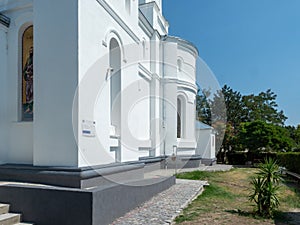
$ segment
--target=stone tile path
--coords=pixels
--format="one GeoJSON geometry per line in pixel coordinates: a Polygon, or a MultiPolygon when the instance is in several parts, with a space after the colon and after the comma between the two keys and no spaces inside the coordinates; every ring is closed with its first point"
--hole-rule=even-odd
{"type": "MultiPolygon", "coordinates": [[[[185,180],[177,179],[176,184],[167,190],[164,191],[155,196],[151,199],[140,206],[127,213],[127,214],[113,222],[112,225],[161,225],[172,224],[174,219],[179,215],[184,208],[198,196],[202,193],[204,186],[209,184],[205,181],[201,181],[185,180]]],[[[185,169],[181,169],[176,172],[187,172],[199,170],[202,171],[228,171],[233,167],[229,165],[215,165],[213,166],[201,166],[197,168],[185,169]]],[[[148,177],[159,177],[164,176],[173,175],[175,171],[173,170],[160,170],[151,172],[146,175],[148,177]]]]}
{"type": "Polygon", "coordinates": [[[150,225],[171,224],[172,222],[181,212],[189,203],[202,193],[204,185],[208,185],[206,181],[199,181],[183,180],[177,179],[176,184],[167,190],[160,193],[142,205],[131,211],[124,216],[118,219],[111,224],[116,225],[150,225]]]}

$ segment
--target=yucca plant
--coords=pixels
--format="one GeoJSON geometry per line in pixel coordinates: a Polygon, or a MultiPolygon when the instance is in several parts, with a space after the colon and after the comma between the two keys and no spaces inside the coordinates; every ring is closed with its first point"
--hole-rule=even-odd
{"type": "Polygon", "coordinates": [[[252,192],[249,196],[249,200],[256,202],[256,213],[264,217],[272,217],[275,210],[280,205],[279,200],[277,195],[279,188],[280,183],[282,180],[282,176],[280,172],[279,166],[276,160],[270,159],[265,159],[264,163],[259,165],[259,170],[256,174],[257,176],[252,179],[250,183],[252,186],[252,192]]]}

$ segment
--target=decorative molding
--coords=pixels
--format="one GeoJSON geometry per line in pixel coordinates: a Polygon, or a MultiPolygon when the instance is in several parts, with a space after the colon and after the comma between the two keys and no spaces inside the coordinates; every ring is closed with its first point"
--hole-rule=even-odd
{"type": "Polygon", "coordinates": [[[198,89],[196,84],[185,81],[180,80],[176,78],[170,78],[166,77],[162,79],[161,79],[163,84],[170,83],[176,83],[178,86],[179,87],[190,90],[191,91],[196,94],[197,94],[198,89]]]}
{"type": "Polygon", "coordinates": [[[128,26],[121,18],[109,5],[105,0],[96,0],[107,12],[118,24],[122,27],[135,42],[138,43],[140,42],[140,39],[138,37],[128,26]]]}
{"type": "Polygon", "coordinates": [[[7,27],[8,28],[10,24],[10,18],[9,18],[4,15],[0,13],[0,24],[1,24],[7,27]]]}
{"type": "Polygon", "coordinates": [[[140,63],[138,63],[139,71],[140,69],[139,75],[146,79],[146,80],[151,81],[152,79],[152,73],[140,63]]]}

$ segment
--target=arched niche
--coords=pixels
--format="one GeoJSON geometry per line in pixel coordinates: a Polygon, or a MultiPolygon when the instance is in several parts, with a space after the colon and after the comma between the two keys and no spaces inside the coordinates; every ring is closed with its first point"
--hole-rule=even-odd
{"type": "Polygon", "coordinates": [[[34,85],[33,87],[34,71],[33,63],[34,55],[34,38],[33,25],[29,25],[31,26],[26,27],[22,33],[21,40],[21,76],[21,121],[33,121],[34,107],[33,109],[34,99],[34,85]]]}
{"type": "Polygon", "coordinates": [[[115,38],[112,38],[109,43],[109,53],[110,75],[110,110],[111,126],[115,129],[113,129],[115,134],[113,135],[117,135],[119,136],[121,132],[121,50],[120,46],[118,42],[115,38]]]}

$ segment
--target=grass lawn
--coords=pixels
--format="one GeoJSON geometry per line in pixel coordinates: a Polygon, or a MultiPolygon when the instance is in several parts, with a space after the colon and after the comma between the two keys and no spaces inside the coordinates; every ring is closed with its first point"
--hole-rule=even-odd
{"type": "Polygon", "coordinates": [[[279,196],[281,204],[273,219],[264,219],[256,217],[253,213],[254,203],[250,203],[248,200],[248,196],[251,191],[251,186],[249,183],[252,176],[254,176],[256,169],[250,168],[237,168],[227,172],[214,172],[198,171],[187,173],[178,174],[176,177],[182,179],[207,180],[211,186],[206,187],[204,192],[185,209],[182,214],[176,218],[176,224],[202,224],[219,225],[240,224],[287,225],[287,224],[296,225],[300,225],[300,187],[296,182],[286,178],[280,189],[279,196]]]}

